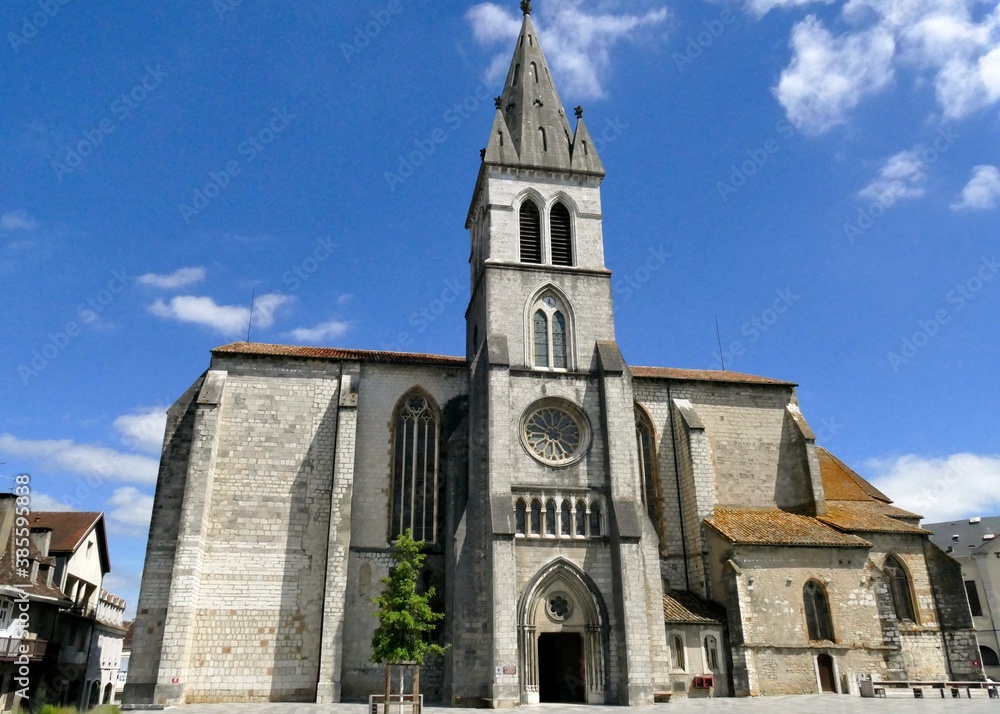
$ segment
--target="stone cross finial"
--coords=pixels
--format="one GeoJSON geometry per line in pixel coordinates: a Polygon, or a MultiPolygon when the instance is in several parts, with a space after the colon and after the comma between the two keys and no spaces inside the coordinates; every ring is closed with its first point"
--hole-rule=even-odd
{"type": "Polygon", "coordinates": [[[495,99],[495,108],[499,110],[500,109],[502,108],[502,96],[497,96],[495,99]]]}
{"type": "Polygon", "coordinates": [[[575,113],[577,118],[579,119],[583,117],[584,111],[582,107],[583,106],[577,106],[575,109],[575,113]]]}
{"type": "Polygon", "coordinates": [[[532,11],[532,6],[530,0],[522,0],[520,4],[520,8],[525,15],[530,15],[532,11]]]}

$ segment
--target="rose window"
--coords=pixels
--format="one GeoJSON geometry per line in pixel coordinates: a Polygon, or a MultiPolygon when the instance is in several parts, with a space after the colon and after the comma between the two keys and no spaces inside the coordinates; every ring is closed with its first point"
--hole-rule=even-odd
{"type": "Polygon", "coordinates": [[[563,464],[571,461],[580,453],[582,442],[582,430],[579,421],[567,411],[561,408],[547,407],[533,412],[525,422],[524,435],[527,444],[532,453],[542,461],[553,464],[563,464]]]}

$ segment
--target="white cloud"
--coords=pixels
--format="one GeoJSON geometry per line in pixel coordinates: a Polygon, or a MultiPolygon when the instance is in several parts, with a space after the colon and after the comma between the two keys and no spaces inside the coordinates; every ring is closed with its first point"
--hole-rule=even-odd
{"type": "Polygon", "coordinates": [[[78,509],[53,497],[38,492],[32,491],[30,498],[30,506],[32,511],[76,511],[78,509]]]}
{"type": "Polygon", "coordinates": [[[35,229],[38,225],[36,221],[29,216],[27,212],[20,210],[3,213],[0,217],[0,231],[9,232],[20,230],[29,231],[35,229]]]}
{"type": "MultiPolygon", "coordinates": [[[[1000,102],[1000,0],[848,0],[843,6],[843,18],[851,29],[836,38],[813,16],[798,24],[792,32],[793,57],[775,92],[795,125],[817,134],[845,121],[849,113],[864,99],[885,90],[898,67],[913,69],[916,83],[933,85],[944,118],[959,119],[1000,102]],[[806,121],[796,120],[795,109],[809,111],[806,121]]],[[[777,6],[788,7],[807,4],[806,0],[747,0],[748,8],[759,15],[777,6]]]]}
{"type": "Polygon", "coordinates": [[[872,480],[875,486],[895,500],[896,505],[924,516],[927,522],[939,522],[974,516],[994,515],[1000,511],[1000,456],[984,456],[969,454],[958,454],[942,458],[926,458],[914,455],[908,455],[892,459],[874,459],[867,463],[868,470],[876,476],[872,480]]]}
{"type": "MultiPolygon", "coordinates": [[[[637,39],[641,31],[663,24],[667,17],[667,10],[661,7],[642,14],[618,14],[594,12],[580,0],[546,0],[533,16],[547,59],[564,92],[580,99],[605,97],[604,83],[610,71],[610,52],[614,45],[625,40],[637,39]]],[[[509,52],[520,30],[521,20],[507,7],[488,2],[475,5],[467,11],[466,17],[472,26],[474,36],[484,47],[504,43],[503,53],[495,57],[487,74],[489,79],[497,80],[507,68],[510,58],[509,52]]]]}
{"type": "Polygon", "coordinates": [[[305,343],[319,343],[327,340],[339,338],[347,332],[350,326],[347,322],[333,320],[318,325],[312,328],[297,328],[286,334],[296,342],[305,343]]]}
{"type": "Polygon", "coordinates": [[[787,8],[804,6],[814,4],[831,4],[837,0],[746,0],[746,5],[750,11],[760,17],[777,8],[787,8]]]}
{"type": "Polygon", "coordinates": [[[974,168],[972,177],[963,190],[961,198],[950,207],[955,211],[968,210],[987,210],[995,208],[1000,200],[1000,169],[990,165],[981,165],[974,168]]]}
{"type": "MultiPolygon", "coordinates": [[[[229,337],[239,336],[245,332],[251,315],[250,307],[218,305],[211,297],[185,296],[177,296],[166,302],[159,298],[148,310],[157,316],[178,321],[206,326],[229,337]]],[[[253,326],[267,328],[274,324],[276,312],[280,307],[294,302],[294,297],[276,293],[258,296],[255,300],[253,314],[253,326]]]]}
{"type": "Polygon", "coordinates": [[[131,535],[145,536],[148,532],[154,501],[153,497],[140,491],[133,487],[124,487],[115,490],[105,506],[110,530],[131,535]]]}
{"type": "Polygon", "coordinates": [[[818,134],[846,121],[847,115],[866,97],[876,93],[890,84],[894,75],[892,63],[895,47],[893,36],[880,28],[834,37],[814,15],[795,25],[790,42],[795,53],[790,66],[784,71],[774,92],[792,124],[807,133],[818,134]]]}
{"type": "Polygon", "coordinates": [[[892,205],[895,201],[905,198],[918,198],[924,195],[927,178],[927,168],[919,149],[915,149],[899,153],[889,158],[875,179],[858,193],[860,197],[882,202],[886,206],[892,205]]]}
{"type": "Polygon", "coordinates": [[[179,269],[173,273],[164,275],[150,273],[140,276],[137,281],[139,284],[167,290],[184,287],[201,282],[205,279],[207,272],[204,267],[186,267],[179,269]]]}
{"type": "Polygon", "coordinates": [[[67,472],[73,474],[148,484],[155,483],[158,469],[158,460],[140,455],[123,453],[106,447],[75,443],[70,440],[21,440],[9,434],[0,434],[0,451],[6,455],[35,460],[46,470],[67,472]]]}
{"type": "Polygon", "coordinates": [[[166,422],[166,411],[160,407],[147,407],[134,414],[123,415],[114,420],[114,426],[123,442],[128,446],[134,449],[150,453],[157,454],[161,452],[166,422]]]}

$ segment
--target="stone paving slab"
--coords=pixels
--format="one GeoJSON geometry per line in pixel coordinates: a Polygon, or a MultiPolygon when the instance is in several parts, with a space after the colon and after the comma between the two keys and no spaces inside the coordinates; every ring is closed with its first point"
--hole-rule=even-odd
{"type": "MultiPolygon", "coordinates": [[[[768,697],[748,699],[685,699],[666,704],[633,708],[622,707],[549,704],[521,707],[515,710],[505,710],[513,714],[651,714],[670,714],[674,712],[703,712],[707,714],[718,712],[731,712],[735,714],[788,714],[805,712],[809,714],[902,714],[938,712],[977,714],[981,712],[1000,712],[1000,700],[976,699],[939,699],[912,700],[900,698],[868,699],[843,695],[768,697]]],[[[220,704],[190,705],[164,710],[173,714],[368,714],[368,707],[362,704],[316,705],[314,704],[220,704]]],[[[425,714],[484,714],[489,710],[474,710],[439,707],[425,707],[425,714]]],[[[389,714],[397,714],[398,710],[395,706],[389,714]]]]}

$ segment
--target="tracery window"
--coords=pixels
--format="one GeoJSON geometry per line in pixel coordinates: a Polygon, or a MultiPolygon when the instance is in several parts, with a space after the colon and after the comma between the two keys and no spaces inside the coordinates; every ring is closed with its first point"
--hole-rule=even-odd
{"type": "Polygon", "coordinates": [[[544,293],[534,304],[531,311],[532,347],[532,357],[531,362],[536,368],[549,369],[569,369],[569,328],[565,309],[559,300],[552,293],[544,293]]]}
{"type": "Polygon", "coordinates": [[[686,671],[686,649],[683,635],[674,633],[670,639],[670,649],[672,665],[675,670],[686,671]]]}
{"type": "Polygon", "coordinates": [[[706,666],[710,671],[714,672],[719,670],[718,641],[714,635],[707,635],[704,640],[705,656],[705,662],[706,666]]]}
{"type": "Polygon", "coordinates": [[[414,391],[402,399],[394,417],[394,460],[389,537],[391,541],[408,529],[415,540],[436,543],[438,536],[439,482],[438,461],[439,422],[436,411],[422,393],[414,391]]]}
{"type": "Polygon", "coordinates": [[[815,581],[809,581],[804,588],[804,605],[809,641],[834,641],[834,635],[828,597],[822,585],[815,581]]]}
{"type": "Polygon", "coordinates": [[[888,577],[897,619],[901,621],[915,622],[915,613],[910,582],[906,570],[895,556],[889,556],[885,563],[885,570],[888,577]]]}
{"type": "Polygon", "coordinates": [[[645,506],[649,517],[658,530],[659,521],[657,512],[658,500],[658,491],[656,485],[655,448],[652,426],[644,410],[637,406],[635,411],[636,434],[639,459],[640,479],[642,490],[642,501],[645,506]]]}
{"type": "Polygon", "coordinates": [[[521,206],[519,214],[520,242],[520,261],[524,263],[541,264],[542,260],[541,219],[539,208],[533,200],[527,198],[521,206]]]}

